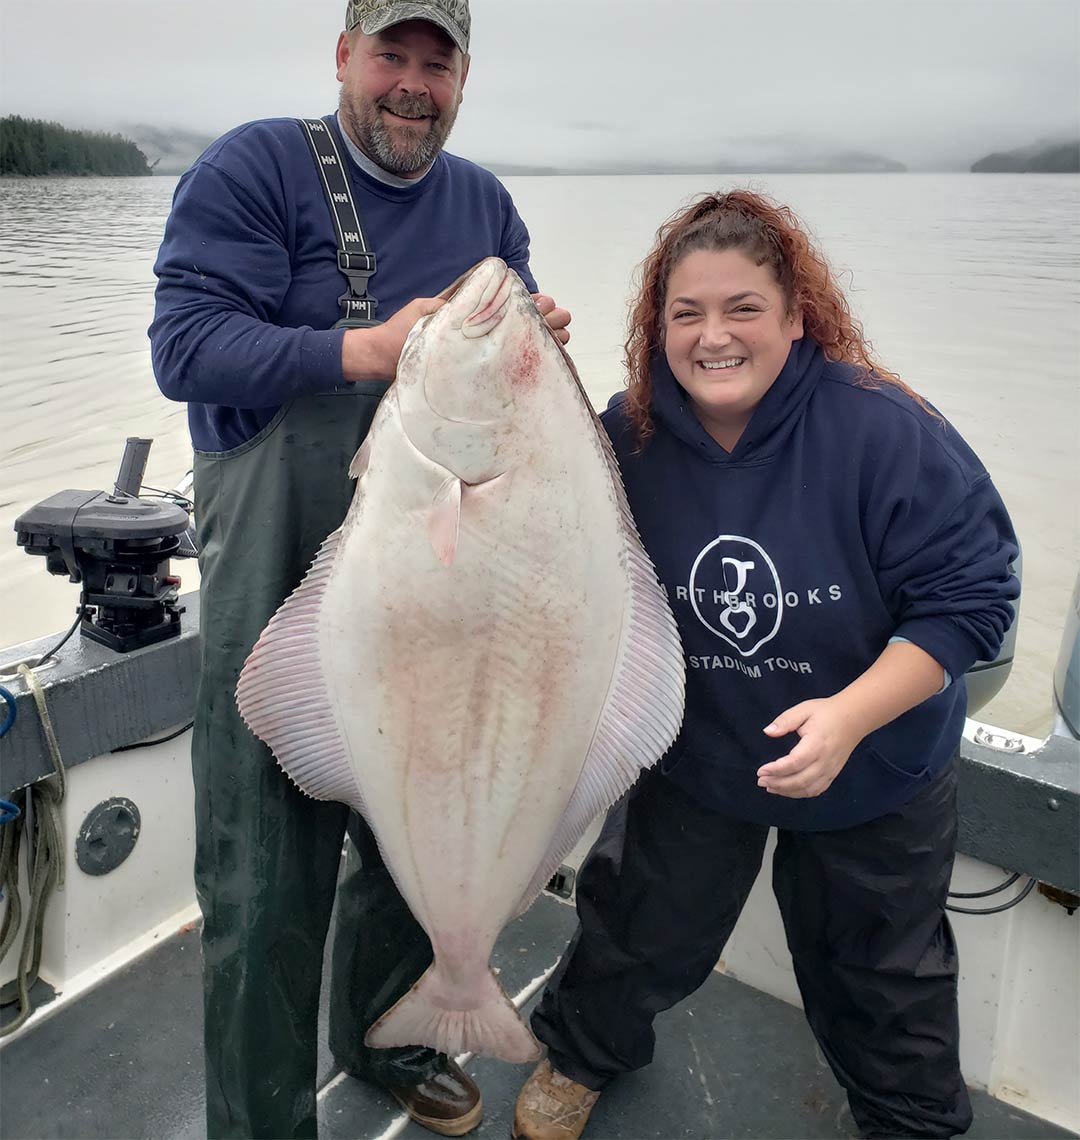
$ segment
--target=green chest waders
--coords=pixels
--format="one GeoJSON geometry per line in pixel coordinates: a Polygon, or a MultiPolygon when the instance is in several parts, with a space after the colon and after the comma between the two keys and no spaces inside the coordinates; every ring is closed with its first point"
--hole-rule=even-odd
{"type": "MultiPolygon", "coordinates": [[[[203,952],[208,1137],[315,1137],[318,1010],[323,956],[349,811],[342,804],[314,801],[296,788],[239,718],[233,694],[243,662],[270,617],[302,579],[324,538],[341,523],[353,492],[347,466],[366,434],[387,382],[350,384],[343,392],[292,401],[256,437],[225,453],[196,453],[194,470],[201,566],[202,667],[192,746],[196,802],[196,889],[204,917],[203,952]]],[[[368,1050],[362,1043],[367,1027],[416,981],[431,961],[430,943],[394,887],[363,821],[354,816],[348,826],[353,842],[339,898],[331,998],[331,1045],[338,1062],[350,1072],[394,1085],[414,1085],[438,1070],[438,1056],[428,1049],[368,1050]]],[[[341,300],[350,324],[372,323],[364,272],[341,300]]],[[[345,273],[350,251],[338,253],[345,273]]]]}

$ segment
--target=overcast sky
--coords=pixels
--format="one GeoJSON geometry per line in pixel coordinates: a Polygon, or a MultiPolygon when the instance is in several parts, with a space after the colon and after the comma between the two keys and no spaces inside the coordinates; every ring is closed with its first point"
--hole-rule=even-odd
{"type": "MultiPolygon", "coordinates": [[[[987,151],[1023,145],[1041,136],[1080,133],[1080,5],[1077,0],[579,0],[473,0],[472,70],[450,149],[477,160],[559,165],[606,158],[707,162],[800,148],[865,149],[918,166],[967,163],[987,151]]],[[[240,122],[262,116],[323,114],[336,104],[333,52],[346,4],[335,0],[0,0],[0,105],[5,113],[60,120],[68,125],[115,128],[141,122],[219,133],[240,122]]]]}

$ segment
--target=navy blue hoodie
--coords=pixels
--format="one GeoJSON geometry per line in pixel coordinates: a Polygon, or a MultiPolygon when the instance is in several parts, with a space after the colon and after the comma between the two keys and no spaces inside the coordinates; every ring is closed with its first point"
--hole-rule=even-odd
{"type": "Polygon", "coordinates": [[[791,829],[824,830],[857,825],[901,805],[950,763],[958,746],[966,710],[965,672],[976,660],[993,658],[1010,623],[1019,587],[1008,566],[1018,549],[1007,513],[981,462],[952,427],[933,417],[895,385],[860,386],[854,366],[827,362],[819,346],[805,337],[793,343],[788,361],[730,454],[705,431],[662,355],[653,362],[653,433],[641,448],[620,396],[602,416],[620,462],[632,511],[678,622],[687,662],[687,703],[683,731],[661,765],[673,780],[709,806],[735,816],[791,829]],[[818,797],[792,800],[757,787],[756,768],[789,752],[799,738],[770,739],[761,731],[776,715],[801,701],[834,695],[867,669],[894,636],[906,639],[926,650],[956,680],[939,693],[864,739],[828,790],[818,797]]]}

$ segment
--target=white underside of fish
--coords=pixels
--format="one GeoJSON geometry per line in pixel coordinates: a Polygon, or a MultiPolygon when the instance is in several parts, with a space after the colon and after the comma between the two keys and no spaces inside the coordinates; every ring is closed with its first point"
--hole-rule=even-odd
{"type": "Polygon", "coordinates": [[[366,1040],[375,1047],[420,1043],[450,1054],[471,1050],[518,1062],[539,1056],[538,1045],[489,970],[490,953],[502,926],[530,903],[594,817],[613,803],[670,745],[682,720],[683,658],[669,608],[633,527],[610,448],[576,380],[553,341],[541,347],[541,376],[515,388],[515,417],[530,429],[509,434],[495,478],[470,486],[416,450],[404,430],[396,385],[385,397],[355,468],[361,477],[343,527],[328,538],[304,582],[273,618],[245,666],[236,697],[243,717],[297,784],[314,797],[346,801],[369,821],[398,888],[432,941],[434,964],[412,990],[372,1027],[366,1040]]]}

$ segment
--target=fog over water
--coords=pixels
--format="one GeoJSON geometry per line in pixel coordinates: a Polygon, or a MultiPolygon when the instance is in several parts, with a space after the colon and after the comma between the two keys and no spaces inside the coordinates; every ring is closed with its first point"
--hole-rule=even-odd
{"type": "MultiPolygon", "coordinates": [[[[1070,0],[584,0],[473,0],[472,67],[454,140],[454,150],[478,161],[563,167],[614,161],[669,164],[734,162],[753,170],[855,150],[886,156],[911,168],[963,169],[989,151],[1021,147],[1042,137],[1080,135],[1080,5],[1070,0]]],[[[0,74],[5,112],[57,119],[69,125],[114,128],[139,124],[185,128],[213,136],[245,120],[271,115],[321,115],[337,104],[333,54],[345,0],[56,0],[5,0],[0,13],[0,74]]]]}

